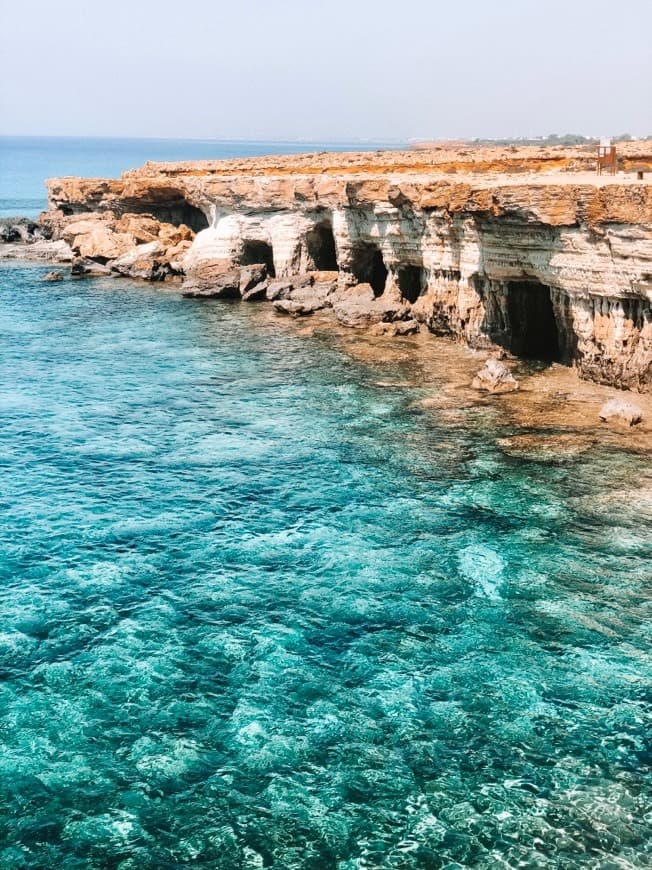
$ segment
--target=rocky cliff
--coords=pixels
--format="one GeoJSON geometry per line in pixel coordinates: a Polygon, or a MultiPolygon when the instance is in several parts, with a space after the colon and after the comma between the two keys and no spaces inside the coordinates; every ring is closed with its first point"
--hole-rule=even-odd
{"type": "Polygon", "coordinates": [[[188,294],[268,298],[287,313],[304,314],[329,306],[344,324],[405,333],[422,327],[480,346],[500,345],[513,354],[575,365],[582,376],[607,384],[644,391],[652,386],[652,141],[628,143],[620,148],[621,172],[615,176],[597,176],[591,151],[559,148],[440,148],[429,151],[310,155],[252,160],[146,165],[115,180],[66,178],[48,181],[51,212],[45,219],[54,236],[68,240],[76,254],[97,259],[108,269],[122,258],[122,274],[129,274],[130,262],[138,262],[142,278],[184,272],[188,294]],[[156,270],[147,272],[148,245],[158,258],[156,270]],[[149,241],[144,241],[142,222],[146,220],[149,241]]]}

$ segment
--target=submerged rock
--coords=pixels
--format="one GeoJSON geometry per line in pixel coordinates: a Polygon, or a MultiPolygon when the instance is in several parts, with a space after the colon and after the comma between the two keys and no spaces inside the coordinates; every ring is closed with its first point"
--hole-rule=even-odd
{"type": "Polygon", "coordinates": [[[602,407],[599,413],[599,417],[604,422],[613,423],[630,427],[641,422],[643,418],[643,414],[641,408],[631,402],[618,398],[614,398],[606,402],[602,407]]]}
{"type": "Polygon", "coordinates": [[[594,447],[597,441],[594,437],[576,433],[558,433],[553,431],[549,432],[525,433],[499,438],[496,442],[502,450],[509,455],[528,460],[544,462],[564,462],[575,459],[594,447]]]}
{"type": "Polygon", "coordinates": [[[43,281],[48,282],[59,282],[64,280],[64,274],[59,270],[53,270],[46,273],[43,277],[43,281]]]}
{"type": "Polygon", "coordinates": [[[486,361],[484,368],[477,373],[472,382],[473,389],[495,393],[501,393],[510,392],[518,389],[519,385],[506,365],[496,358],[491,358],[486,361]]]}

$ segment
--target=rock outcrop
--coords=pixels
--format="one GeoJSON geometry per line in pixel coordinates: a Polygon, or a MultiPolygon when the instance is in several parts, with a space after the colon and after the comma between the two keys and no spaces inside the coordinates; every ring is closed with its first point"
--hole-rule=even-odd
{"type": "Polygon", "coordinates": [[[635,404],[619,398],[615,398],[607,401],[602,407],[599,413],[599,417],[603,422],[614,423],[618,425],[628,426],[632,426],[641,422],[643,417],[642,410],[635,404]]]}
{"type": "MultiPolygon", "coordinates": [[[[563,148],[466,148],[350,155],[335,154],[170,164],[150,163],[115,180],[53,179],[48,186],[52,212],[41,222],[79,256],[97,260],[112,272],[155,280],[184,272],[188,294],[267,298],[280,310],[296,315],[331,307],[341,324],[397,332],[380,324],[416,322],[419,326],[481,348],[502,347],[514,355],[575,365],[582,376],[621,388],[652,390],[652,182],[632,174],[596,176],[592,151],[563,148]],[[243,290],[242,270],[264,265],[266,278],[243,290]],[[301,283],[296,276],[335,272],[335,281],[301,283]]],[[[652,141],[619,145],[622,168],[652,166],[652,141]]]]}
{"type": "Polygon", "coordinates": [[[153,281],[159,281],[183,274],[183,260],[191,246],[195,234],[188,226],[163,223],[149,214],[119,214],[109,211],[67,215],[57,208],[39,217],[36,231],[25,232],[21,238],[22,243],[5,247],[0,253],[3,257],[30,258],[72,263],[72,274],[78,276],[116,275],[153,281]]]}
{"type": "Polygon", "coordinates": [[[472,383],[472,388],[482,391],[486,391],[492,393],[500,393],[511,392],[518,389],[518,383],[506,365],[498,359],[493,358],[489,358],[482,369],[478,371],[472,383]]]}

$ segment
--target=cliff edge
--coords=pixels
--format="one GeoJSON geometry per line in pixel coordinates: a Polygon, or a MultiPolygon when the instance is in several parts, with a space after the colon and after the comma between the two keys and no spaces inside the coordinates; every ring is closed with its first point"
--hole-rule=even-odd
{"type": "Polygon", "coordinates": [[[157,279],[183,274],[188,295],[271,299],[282,312],[298,315],[329,307],[346,326],[403,332],[425,329],[456,337],[478,348],[499,345],[515,355],[574,365],[583,377],[614,386],[642,391],[652,390],[652,140],[619,145],[620,171],[615,176],[597,175],[592,150],[557,147],[457,148],[442,146],[428,150],[350,154],[333,153],[225,161],[149,163],[116,179],[59,178],[48,181],[50,212],[41,218],[56,239],[65,239],[76,254],[113,272],[157,279]]]}

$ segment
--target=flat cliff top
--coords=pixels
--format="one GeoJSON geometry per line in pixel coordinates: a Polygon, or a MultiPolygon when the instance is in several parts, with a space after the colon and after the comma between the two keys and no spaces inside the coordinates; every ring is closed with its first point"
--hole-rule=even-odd
{"type": "Polygon", "coordinates": [[[60,178],[47,181],[50,207],[68,214],[97,211],[158,213],[158,208],[189,204],[210,215],[214,209],[261,211],[351,207],[362,205],[401,207],[407,204],[414,208],[490,214],[496,217],[515,213],[531,221],[553,225],[595,224],[613,222],[652,225],[652,139],[627,142],[617,146],[620,170],[617,175],[597,175],[595,147],[570,148],[559,146],[485,147],[441,145],[409,151],[387,151],[352,153],[331,152],[229,160],[146,163],[143,167],[125,172],[119,179],[60,178]],[[636,175],[641,169],[645,175],[641,181],[636,175]]]}
{"type": "MultiPolygon", "coordinates": [[[[148,162],[142,168],[129,171],[122,177],[156,175],[176,176],[191,175],[206,175],[219,176],[242,175],[269,176],[326,174],[333,175],[357,175],[395,173],[423,174],[516,175],[547,173],[559,174],[589,172],[595,177],[596,149],[592,146],[573,147],[557,146],[512,146],[486,147],[441,143],[405,151],[384,150],[373,152],[325,152],[223,160],[186,161],[171,163],[148,162]]],[[[626,142],[617,146],[617,153],[623,170],[632,172],[640,166],[652,173],[652,139],[626,142]]]]}

